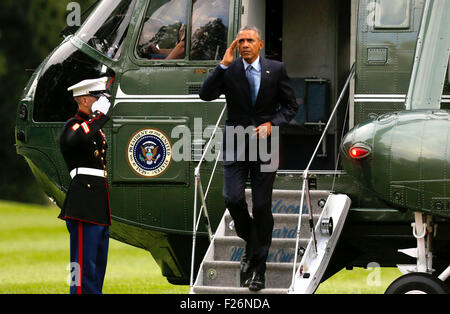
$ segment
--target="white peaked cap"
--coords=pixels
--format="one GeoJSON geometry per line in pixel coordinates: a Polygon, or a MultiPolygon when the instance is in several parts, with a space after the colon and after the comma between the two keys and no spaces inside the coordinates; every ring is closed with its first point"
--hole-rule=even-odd
{"type": "Polygon", "coordinates": [[[103,77],[101,78],[84,80],[72,86],[67,89],[69,91],[73,91],[73,97],[88,95],[92,92],[105,91],[107,86],[107,83],[109,79],[108,77],[103,77]]]}

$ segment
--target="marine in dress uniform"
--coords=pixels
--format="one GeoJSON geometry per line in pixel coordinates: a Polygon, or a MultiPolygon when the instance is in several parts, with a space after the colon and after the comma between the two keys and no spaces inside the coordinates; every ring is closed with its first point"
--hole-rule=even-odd
{"type": "Polygon", "coordinates": [[[111,223],[109,198],[107,182],[106,161],[107,141],[101,129],[110,118],[106,115],[110,106],[110,101],[104,96],[113,79],[105,77],[99,79],[85,80],[69,88],[79,106],[77,113],[65,123],[60,136],[60,148],[70,174],[71,180],[59,218],[65,220],[70,236],[70,261],[71,275],[70,294],[93,293],[101,293],[106,269],[109,240],[109,227],[111,223]]]}

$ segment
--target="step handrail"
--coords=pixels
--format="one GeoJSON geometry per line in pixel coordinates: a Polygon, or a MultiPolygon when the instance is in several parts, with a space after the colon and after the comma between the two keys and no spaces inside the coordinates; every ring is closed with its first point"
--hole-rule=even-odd
{"type": "Polygon", "coordinates": [[[349,86],[350,82],[352,78],[355,73],[355,63],[353,63],[349,75],[337,101],[320,138],[318,143],[306,168],[303,173],[303,177],[302,192],[299,211],[299,215],[297,228],[296,239],[296,247],[294,253],[294,259],[292,277],[291,285],[289,289],[290,291],[294,291],[295,281],[295,276],[297,269],[297,263],[299,247],[300,235],[301,221],[303,208],[305,200],[305,194],[307,197],[307,204],[309,215],[309,224],[312,236],[312,239],[314,247],[314,250],[317,254],[317,245],[314,225],[311,202],[310,201],[310,197],[308,181],[309,170],[326,135],[336,112],[349,86]]]}
{"type": "Polygon", "coordinates": [[[217,121],[214,129],[207,144],[204,149],[201,157],[197,165],[194,170],[194,195],[193,218],[193,233],[192,248],[191,263],[190,284],[190,288],[191,294],[193,291],[194,275],[194,271],[195,253],[197,232],[201,216],[201,211],[205,215],[209,238],[210,241],[212,241],[214,236],[212,232],[211,227],[209,216],[206,205],[206,198],[213,178],[215,173],[216,168],[221,152],[217,154],[215,162],[208,184],[207,188],[206,193],[204,193],[201,181],[201,174],[200,176],[201,165],[205,159],[207,153],[211,145],[213,139],[216,133],[219,128],[220,121],[221,121],[227,107],[227,103],[225,103],[221,113],[217,121]],[[198,195],[200,192],[200,196],[202,205],[199,211],[199,216],[197,221],[197,209],[198,195]]]}

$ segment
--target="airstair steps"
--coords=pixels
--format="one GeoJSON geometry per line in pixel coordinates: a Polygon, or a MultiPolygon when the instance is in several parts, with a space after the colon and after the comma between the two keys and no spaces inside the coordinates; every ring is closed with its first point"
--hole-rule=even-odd
{"type": "MultiPolygon", "coordinates": [[[[272,234],[273,238],[296,238],[297,227],[298,221],[298,214],[273,214],[274,222],[274,226],[272,234]]],[[[309,238],[311,234],[308,220],[310,216],[306,214],[302,214],[302,222],[300,230],[300,238],[309,238]]],[[[225,216],[225,236],[236,236],[236,232],[234,228],[233,222],[231,215],[227,213],[225,216]]],[[[317,224],[320,215],[316,214],[312,216],[314,223],[317,224]]]]}
{"type": "MultiPolygon", "coordinates": [[[[215,245],[214,248],[214,260],[219,261],[240,261],[244,251],[245,245],[245,241],[236,236],[218,236],[214,238],[215,245]]],[[[272,243],[268,254],[267,262],[273,262],[286,263],[293,262],[296,239],[272,239],[272,243]]],[[[300,244],[301,247],[306,247],[309,239],[301,239],[300,244]]]]}
{"type": "MultiPolygon", "coordinates": [[[[234,287],[239,287],[240,281],[240,261],[208,261],[203,264],[203,284],[207,286],[234,287]]],[[[293,263],[278,263],[268,262],[266,265],[267,269],[266,274],[266,286],[277,289],[285,288],[285,289],[289,288],[291,280],[293,267],[293,263]]]]}
{"type": "MultiPolygon", "coordinates": [[[[300,190],[285,190],[277,189],[273,190],[272,197],[272,214],[298,214],[300,210],[300,205],[302,193],[300,190]]],[[[323,207],[327,199],[330,194],[330,191],[324,190],[310,190],[310,199],[313,215],[320,215],[323,207]]],[[[245,193],[249,211],[251,214],[252,208],[252,202],[251,189],[246,189],[245,193]]],[[[306,204],[306,199],[303,207],[302,214],[309,214],[306,204]]]]}
{"type": "MultiPolygon", "coordinates": [[[[194,287],[194,293],[201,294],[249,294],[249,290],[248,288],[236,287],[226,287],[206,286],[198,286],[194,287]]],[[[281,289],[267,288],[256,292],[252,292],[250,293],[259,294],[286,294],[288,293],[288,289],[281,289]]]]}
{"type": "MultiPolygon", "coordinates": [[[[275,294],[298,293],[311,290],[312,285],[317,287],[318,283],[310,283],[306,280],[296,275],[297,280],[296,285],[297,291],[290,290],[294,264],[298,221],[300,209],[301,191],[283,190],[274,190],[272,197],[272,210],[274,221],[274,230],[272,234],[272,242],[267,260],[266,281],[266,288],[256,293],[275,294]]],[[[191,289],[191,293],[234,294],[241,294],[254,293],[247,288],[239,287],[240,281],[240,262],[245,250],[245,241],[236,236],[230,213],[226,210],[198,272],[197,278],[191,289]]],[[[340,214],[344,213],[344,221],[350,204],[348,200],[344,202],[345,195],[334,195],[327,191],[320,191],[312,190],[310,194],[311,204],[314,224],[318,235],[319,224],[325,213],[327,217],[331,215],[339,224],[339,228],[335,226],[338,236],[343,223],[340,214]],[[327,200],[329,196],[332,200],[329,206],[327,200]]],[[[329,257],[322,254],[320,260],[311,259],[311,235],[308,209],[305,205],[302,210],[297,266],[303,263],[302,256],[307,256],[313,267],[329,257]]],[[[337,240],[332,237],[324,235],[319,235],[320,247],[328,246],[328,238],[333,246],[337,240]]],[[[246,197],[250,215],[252,206],[251,197],[251,191],[247,188],[246,197]]],[[[332,251],[334,247],[327,248],[327,252],[332,251]]],[[[311,277],[316,279],[316,275],[311,277]]]]}

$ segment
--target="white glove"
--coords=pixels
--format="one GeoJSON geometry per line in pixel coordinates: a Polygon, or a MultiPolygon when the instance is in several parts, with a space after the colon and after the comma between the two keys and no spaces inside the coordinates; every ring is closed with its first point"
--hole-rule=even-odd
{"type": "Polygon", "coordinates": [[[95,102],[94,102],[92,106],[92,110],[93,112],[98,111],[102,112],[103,114],[107,114],[108,111],[111,105],[109,100],[104,96],[102,96],[95,102]]]}

